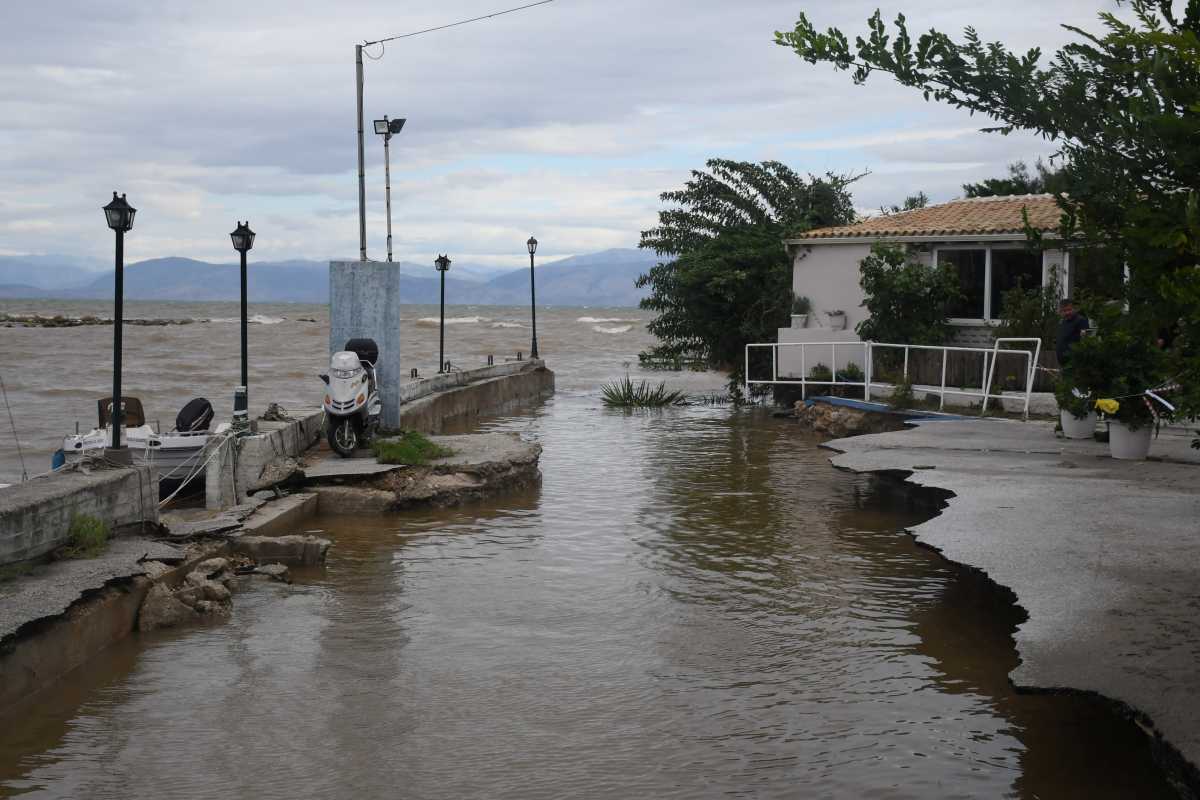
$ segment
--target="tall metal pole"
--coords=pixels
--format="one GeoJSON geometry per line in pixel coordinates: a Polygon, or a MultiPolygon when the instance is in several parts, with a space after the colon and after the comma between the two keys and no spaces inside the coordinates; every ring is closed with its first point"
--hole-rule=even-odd
{"type": "Polygon", "coordinates": [[[240,253],[241,271],[240,278],[241,300],[241,384],[245,389],[245,402],[248,411],[248,345],[247,338],[248,326],[247,303],[247,252],[243,249],[240,253]]]}
{"type": "Polygon", "coordinates": [[[365,165],[364,142],[363,90],[364,84],[362,45],[356,45],[357,111],[358,180],[359,222],[360,244],[360,261],[367,261],[365,205],[365,165]]]}
{"type": "Polygon", "coordinates": [[[124,419],[121,391],[123,322],[123,241],[124,231],[119,229],[116,232],[115,259],[115,307],[114,330],[114,365],[112,399],[110,422],[112,426],[112,449],[121,449],[121,429],[124,419]]]}
{"type": "MultiPolygon", "coordinates": [[[[390,166],[389,143],[391,136],[390,130],[384,136],[385,162],[385,187],[386,203],[387,225],[387,261],[391,263],[393,259],[392,246],[392,219],[390,193],[390,166]]],[[[383,120],[388,121],[386,114],[383,120]]]]}
{"type": "Polygon", "coordinates": [[[531,295],[531,316],[532,330],[531,359],[539,359],[537,340],[536,327],[536,300],[534,272],[534,253],[530,252],[530,258],[531,280],[530,279],[531,295]]]}
{"type": "Polygon", "coordinates": [[[441,270],[440,273],[440,326],[439,349],[439,374],[444,372],[445,361],[444,356],[444,329],[445,319],[444,310],[445,288],[445,270],[441,270]]]}

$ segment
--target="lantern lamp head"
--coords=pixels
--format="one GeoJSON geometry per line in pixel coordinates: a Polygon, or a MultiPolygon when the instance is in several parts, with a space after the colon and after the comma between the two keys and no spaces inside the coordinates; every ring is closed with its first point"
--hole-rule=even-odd
{"type": "Polygon", "coordinates": [[[245,223],[239,221],[235,230],[230,235],[234,249],[239,252],[248,252],[253,246],[256,233],[249,228],[248,219],[245,223]]]}
{"type": "Polygon", "coordinates": [[[112,201],[103,208],[108,226],[115,231],[125,232],[132,229],[136,210],[129,205],[124,194],[118,196],[114,190],[112,201]]]}
{"type": "Polygon", "coordinates": [[[451,265],[451,260],[445,255],[439,255],[435,260],[435,267],[437,271],[442,272],[448,271],[451,265]]]}
{"type": "Polygon", "coordinates": [[[538,241],[532,235],[526,242],[528,251],[530,255],[535,254],[538,245],[538,241]]]}

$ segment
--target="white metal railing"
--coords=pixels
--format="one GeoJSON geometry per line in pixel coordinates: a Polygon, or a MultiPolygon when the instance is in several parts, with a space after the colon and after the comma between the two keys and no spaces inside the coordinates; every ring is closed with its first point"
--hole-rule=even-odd
{"type": "MultiPolygon", "coordinates": [[[[946,395],[981,398],[981,415],[985,414],[991,400],[1006,397],[1003,393],[993,392],[996,363],[999,357],[1006,355],[1019,356],[1025,359],[1025,386],[1023,394],[1023,416],[1027,417],[1042,341],[1036,338],[1002,337],[994,340],[992,348],[905,344],[852,341],[753,343],[745,346],[744,383],[748,395],[751,385],[799,385],[804,398],[810,385],[861,388],[864,400],[869,401],[872,388],[884,388],[890,384],[873,381],[874,350],[901,350],[903,354],[902,380],[909,382],[910,350],[941,351],[941,377],[939,386],[921,386],[923,391],[939,394],[939,409],[944,409],[946,395]],[[977,353],[982,357],[981,390],[975,391],[968,387],[948,387],[946,383],[949,356],[951,352],[977,353]],[[861,379],[856,380],[845,375],[846,370],[838,367],[838,348],[856,348],[862,355],[861,379]],[[830,354],[830,380],[809,378],[808,352],[811,347],[830,354]],[[753,378],[750,372],[751,352],[753,348],[771,350],[771,379],[753,378]],[[781,348],[800,348],[800,373],[798,378],[791,375],[781,378],[779,374],[779,356],[781,348]],[[1033,344],[1033,349],[1007,349],[1000,346],[1021,343],[1033,344]]],[[[846,358],[845,366],[855,363],[846,358]]]]}

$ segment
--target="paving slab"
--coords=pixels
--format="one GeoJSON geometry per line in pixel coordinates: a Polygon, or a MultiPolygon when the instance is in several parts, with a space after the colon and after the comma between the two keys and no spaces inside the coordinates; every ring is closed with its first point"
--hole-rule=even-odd
{"type": "Polygon", "coordinates": [[[344,458],[334,453],[330,453],[303,467],[306,481],[333,480],[365,478],[403,469],[404,465],[381,464],[373,457],[360,457],[344,458]]]}
{"type": "Polygon", "coordinates": [[[1166,429],[1153,446],[1159,460],[1135,462],[1111,460],[1106,443],[1054,439],[1052,423],[984,419],[920,422],[910,430],[840,439],[826,444],[839,452],[832,464],[858,472],[903,472],[911,483],[953,493],[942,513],[911,530],[915,538],[952,560],[981,570],[996,582],[1011,589],[1029,617],[1014,634],[1021,662],[1009,676],[1017,687],[1092,691],[1139,711],[1190,764],[1188,780],[1200,779],[1200,612],[1200,453],[1190,447],[1191,432],[1181,428],[1166,429]]]}
{"type": "Polygon", "coordinates": [[[119,537],[112,540],[104,553],[94,558],[61,560],[37,568],[33,574],[4,581],[0,585],[0,641],[6,639],[27,623],[63,613],[86,592],[99,589],[112,580],[147,574],[147,569],[141,559],[172,561],[185,558],[185,553],[181,548],[141,537],[119,537]]]}

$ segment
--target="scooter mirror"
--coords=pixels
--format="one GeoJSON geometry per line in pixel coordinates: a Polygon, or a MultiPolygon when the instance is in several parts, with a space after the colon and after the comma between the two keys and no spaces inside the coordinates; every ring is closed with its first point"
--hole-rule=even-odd
{"type": "Polygon", "coordinates": [[[327,374],[319,374],[319,377],[324,383],[328,385],[329,383],[329,375],[327,374]]]}

